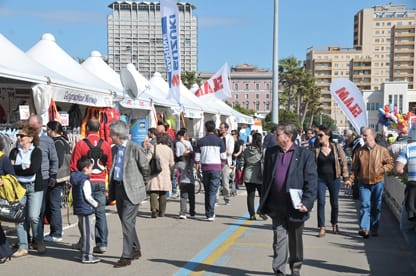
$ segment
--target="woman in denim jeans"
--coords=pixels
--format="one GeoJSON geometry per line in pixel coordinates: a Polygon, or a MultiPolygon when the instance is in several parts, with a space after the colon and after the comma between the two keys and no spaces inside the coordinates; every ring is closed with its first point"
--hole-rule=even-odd
{"type": "Polygon", "coordinates": [[[348,178],[348,168],[345,153],[340,145],[331,142],[332,132],[330,128],[321,125],[317,134],[319,142],[319,147],[315,149],[315,157],[317,165],[318,177],[318,191],[317,195],[318,209],[317,215],[319,231],[319,237],[325,236],[325,203],[326,189],[328,188],[330,197],[331,211],[331,217],[332,231],[335,235],[339,232],[338,221],[338,199],[341,182],[340,177],[348,178]]]}
{"type": "Polygon", "coordinates": [[[33,238],[38,250],[44,252],[44,247],[43,240],[38,239],[42,233],[38,233],[38,223],[40,223],[40,217],[43,195],[43,191],[41,171],[42,152],[37,146],[39,142],[39,138],[37,129],[29,125],[27,121],[18,121],[17,146],[10,153],[10,159],[15,171],[16,177],[20,183],[26,190],[26,194],[22,200],[26,205],[26,216],[25,221],[16,224],[18,243],[18,249],[13,255],[13,257],[20,257],[28,255],[29,244],[28,239],[28,229],[32,228],[33,234],[33,238]]]}

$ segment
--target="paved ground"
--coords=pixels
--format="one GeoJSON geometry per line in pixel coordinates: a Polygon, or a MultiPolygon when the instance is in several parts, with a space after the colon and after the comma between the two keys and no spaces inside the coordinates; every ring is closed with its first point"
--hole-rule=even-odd
{"type": "MultiPolygon", "coordinates": [[[[0,266],[0,275],[119,275],[163,276],[171,275],[273,275],[271,268],[272,251],[271,246],[272,239],[271,220],[247,221],[245,190],[241,190],[238,196],[232,198],[232,206],[220,205],[216,207],[217,216],[215,222],[203,222],[203,194],[197,195],[197,219],[178,220],[177,216],[179,208],[179,200],[169,200],[166,217],[154,219],[150,218],[149,205],[146,201],[139,211],[137,226],[142,247],[143,257],[126,268],[113,268],[121,253],[122,238],[120,225],[114,206],[108,206],[109,242],[109,250],[101,255],[102,263],[86,265],[78,262],[79,253],[70,247],[71,243],[76,242],[79,236],[76,225],[65,225],[64,242],[47,244],[47,254],[40,256],[33,252],[28,256],[8,262],[0,266]]],[[[324,238],[317,238],[316,217],[315,209],[311,215],[311,219],[306,223],[304,237],[305,263],[302,270],[302,275],[374,275],[378,276],[391,275],[416,275],[416,258],[409,253],[398,229],[398,223],[388,210],[384,207],[380,236],[364,240],[357,235],[357,203],[346,197],[342,196],[340,200],[340,234],[336,235],[328,233],[324,238]]],[[[7,223],[5,226],[11,239],[15,238],[12,230],[7,223]]],[[[75,218],[70,215],[70,221],[74,224],[75,218]]],[[[67,222],[65,211],[64,221],[67,222]]]]}

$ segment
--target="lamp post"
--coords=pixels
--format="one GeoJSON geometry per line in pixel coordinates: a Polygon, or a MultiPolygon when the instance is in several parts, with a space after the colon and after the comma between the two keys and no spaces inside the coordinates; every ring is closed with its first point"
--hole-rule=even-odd
{"type": "Polygon", "coordinates": [[[273,40],[273,74],[272,97],[272,122],[276,124],[278,124],[279,119],[278,116],[279,107],[278,90],[279,83],[278,74],[278,0],[274,0],[274,17],[273,40]]]}

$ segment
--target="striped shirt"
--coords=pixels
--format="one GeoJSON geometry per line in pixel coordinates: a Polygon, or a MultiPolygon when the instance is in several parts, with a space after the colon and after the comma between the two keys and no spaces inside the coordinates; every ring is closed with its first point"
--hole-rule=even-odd
{"type": "Polygon", "coordinates": [[[416,181],[416,142],[411,142],[406,145],[401,151],[396,161],[408,166],[408,181],[416,181]]]}
{"type": "Polygon", "coordinates": [[[201,170],[206,171],[221,171],[221,163],[225,161],[227,157],[226,154],[226,148],[224,142],[218,137],[213,134],[208,134],[202,138],[198,141],[198,145],[195,152],[195,162],[201,164],[201,170]]]}

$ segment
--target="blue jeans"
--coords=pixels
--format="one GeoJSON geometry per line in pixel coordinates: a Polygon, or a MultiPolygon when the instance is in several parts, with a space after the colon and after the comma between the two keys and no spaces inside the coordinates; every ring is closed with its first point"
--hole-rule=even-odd
{"type": "Polygon", "coordinates": [[[58,183],[53,187],[48,187],[46,197],[46,206],[45,215],[50,225],[50,231],[49,235],[55,237],[62,237],[62,217],[61,206],[62,192],[64,183],[58,183]]]}
{"type": "Polygon", "coordinates": [[[374,232],[378,232],[380,219],[381,215],[382,202],[382,198],[384,187],[384,180],[376,184],[366,184],[359,182],[360,199],[361,203],[360,216],[360,223],[359,221],[360,230],[365,230],[374,232]]]}
{"type": "Polygon", "coordinates": [[[26,193],[21,202],[26,204],[25,213],[25,221],[16,224],[16,228],[19,244],[19,248],[28,250],[28,232],[30,228],[32,228],[33,236],[33,240],[36,241],[38,240],[43,241],[43,233],[39,233],[40,228],[38,223],[41,223],[40,218],[40,214],[42,205],[43,197],[43,191],[34,191],[34,184],[21,184],[26,189],[26,193]]]}
{"type": "Polygon", "coordinates": [[[414,255],[416,255],[416,221],[412,221],[408,220],[408,213],[404,204],[403,203],[401,214],[400,225],[400,229],[409,247],[414,255]]]}
{"type": "Polygon", "coordinates": [[[318,210],[317,215],[318,223],[318,227],[325,227],[325,203],[326,189],[328,188],[329,193],[330,197],[331,213],[331,224],[334,225],[338,223],[338,217],[339,207],[338,203],[340,186],[341,182],[339,178],[334,180],[330,182],[327,182],[320,178],[318,178],[318,191],[317,200],[318,210]]]}
{"type": "Polygon", "coordinates": [[[107,247],[108,239],[108,229],[106,217],[106,212],[105,208],[106,204],[106,197],[105,182],[91,182],[92,190],[92,195],[95,200],[99,203],[99,207],[95,209],[95,215],[96,219],[95,228],[95,238],[96,246],[103,247],[107,247]]]}
{"type": "Polygon", "coordinates": [[[215,214],[215,205],[217,192],[221,181],[221,171],[202,171],[202,180],[204,185],[205,195],[205,214],[207,218],[213,217],[215,214]]]}

